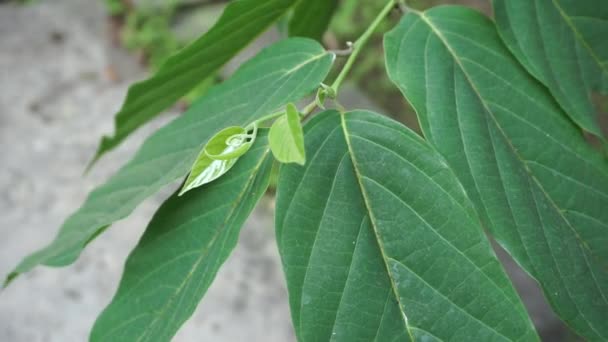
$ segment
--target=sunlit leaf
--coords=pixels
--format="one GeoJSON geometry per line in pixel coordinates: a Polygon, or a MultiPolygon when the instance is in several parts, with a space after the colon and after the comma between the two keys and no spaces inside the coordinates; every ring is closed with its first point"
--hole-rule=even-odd
{"type": "Polygon", "coordinates": [[[296,163],[304,166],[306,157],[305,156],[303,133],[300,119],[300,115],[296,107],[292,104],[288,104],[286,110],[286,114],[275,121],[270,130],[269,137],[270,146],[274,156],[279,162],[286,163],[296,163]]]}

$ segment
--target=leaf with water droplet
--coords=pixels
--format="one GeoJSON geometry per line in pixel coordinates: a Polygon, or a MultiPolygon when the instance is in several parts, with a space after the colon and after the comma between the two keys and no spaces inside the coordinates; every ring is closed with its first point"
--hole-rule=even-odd
{"type": "Polygon", "coordinates": [[[257,132],[257,125],[252,125],[247,128],[236,126],[227,127],[212,137],[202,150],[192,166],[191,171],[182,189],[179,194],[180,196],[188,191],[214,181],[223,175],[232,168],[239,158],[248,151],[255,140],[257,132]]]}

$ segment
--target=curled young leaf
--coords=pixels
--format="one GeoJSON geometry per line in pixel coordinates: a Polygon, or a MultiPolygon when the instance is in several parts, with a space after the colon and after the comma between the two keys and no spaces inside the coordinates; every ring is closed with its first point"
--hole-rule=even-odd
{"type": "Polygon", "coordinates": [[[211,138],[202,150],[192,166],[191,171],[179,195],[180,196],[188,191],[213,181],[219,178],[232,168],[239,158],[249,150],[255,140],[257,132],[257,124],[247,128],[235,126],[229,127],[224,129],[211,138]]]}
{"type": "Polygon", "coordinates": [[[303,131],[300,120],[300,115],[295,105],[291,103],[287,105],[286,114],[275,121],[270,130],[269,135],[269,143],[273,154],[277,160],[283,163],[296,163],[302,165],[305,163],[305,157],[303,131]]]}

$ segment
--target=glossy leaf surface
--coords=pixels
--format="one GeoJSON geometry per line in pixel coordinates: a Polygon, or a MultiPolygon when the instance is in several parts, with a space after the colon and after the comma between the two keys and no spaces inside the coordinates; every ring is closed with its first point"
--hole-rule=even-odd
{"type": "Polygon", "coordinates": [[[608,1],[599,0],[494,0],[493,4],[499,32],[511,51],[528,71],[548,87],[555,98],[576,123],[584,129],[599,136],[601,135],[596,113],[590,93],[596,91],[608,94],[608,1]]]}
{"type": "Polygon", "coordinates": [[[587,145],[579,130],[555,102],[546,89],[526,72],[502,43],[491,21],[476,11],[454,6],[433,9],[423,13],[409,13],[385,39],[387,65],[390,76],[416,110],[425,136],[442,154],[456,173],[483,219],[484,224],[525,270],[539,281],[556,312],[577,332],[591,340],[608,339],[608,212],[608,163],[587,145]]]}
{"type": "Polygon", "coordinates": [[[377,114],[366,112],[351,112],[343,115],[330,111],[319,115],[305,126],[306,153],[309,157],[306,166],[282,165],[278,188],[276,225],[278,242],[287,279],[292,316],[299,341],[534,341],[538,339],[523,306],[496,258],[480,226],[474,209],[457,179],[441,157],[423,140],[405,127],[377,114]]]}
{"type": "Polygon", "coordinates": [[[258,140],[253,147],[223,178],[180,197],[173,195],[156,213],[140,242],[128,259],[119,289],[113,300],[98,319],[91,335],[91,341],[169,341],[179,328],[192,314],[216,275],[218,270],[236,245],[241,227],[258,201],[267,189],[272,161],[265,132],[261,132],[258,140]]]}
{"type": "Polygon", "coordinates": [[[333,59],[319,44],[312,40],[300,38],[292,38],[278,43],[266,49],[241,67],[231,79],[213,88],[183,115],[147,139],[134,158],[106,183],[92,192],[82,207],[66,221],[52,244],[27,258],[19,265],[9,279],[20,273],[26,272],[36,265],[63,266],[74,261],[89,241],[115,221],[125,217],[141,202],[164,186],[186,175],[201,149],[211,137],[225,127],[236,126],[244,127],[315,90],[328,73],[333,59]]]}
{"type": "Polygon", "coordinates": [[[193,165],[187,178],[179,194],[180,196],[188,191],[218,179],[232,168],[240,157],[248,151],[255,141],[257,133],[257,125],[254,124],[250,130],[237,126],[224,129],[211,138],[199,154],[193,165]]]}
{"type": "Polygon", "coordinates": [[[307,37],[321,41],[325,32],[329,26],[332,16],[338,5],[338,0],[300,0],[296,6],[288,26],[289,35],[292,36],[307,37]]]}
{"type": "Polygon", "coordinates": [[[306,159],[304,145],[303,132],[300,119],[300,115],[296,107],[292,104],[288,104],[285,115],[276,120],[270,129],[269,138],[270,147],[273,154],[278,161],[284,163],[295,163],[304,165],[306,159]]]}
{"type": "Polygon", "coordinates": [[[197,40],[174,55],[164,63],[155,75],[148,79],[134,85],[129,89],[125,102],[115,118],[115,132],[113,136],[103,138],[96,154],[95,159],[99,158],[105,153],[115,147],[132,132],[167,108],[214,73],[287,11],[295,2],[295,0],[238,0],[230,3],[216,24],[206,33],[197,40]]]}

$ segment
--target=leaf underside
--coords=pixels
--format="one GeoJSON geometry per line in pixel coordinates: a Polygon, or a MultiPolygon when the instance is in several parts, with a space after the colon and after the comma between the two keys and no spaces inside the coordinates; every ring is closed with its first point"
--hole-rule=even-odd
{"type": "Polygon", "coordinates": [[[608,339],[608,210],[608,162],[587,145],[578,128],[572,123],[543,86],[526,73],[501,42],[492,22],[478,12],[461,7],[451,6],[436,8],[423,13],[409,13],[385,39],[387,65],[390,76],[416,110],[425,136],[447,160],[456,173],[476,207],[484,224],[525,270],[540,282],[548,299],[559,316],[581,335],[593,340],[608,339]]]}
{"type": "Polygon", "coordinates": [[[155,75],[148,79],[135,84],[129,89],[125,102],[115,118],[115,134],[110,137],[103,137],[95,156],[94,161],[100,158],[104,154],[118,145],[131,133],[169,107],[179,99],[206,79],[232,58],[244,47],[283,15],[297,0],[238,0],[229,4],[216,24],[206,33],[197,40],[171,57],[163,64],[155,75]]]}
{"type": "Polygon", "coordinates": [[[142,201],[166,185],[186,175],[200,150],[213,135],[225,127],[234,126],[246,127],[253,122],[312,92],[325,78],[332,64],[333,56],[329,54],[315,41],[302,38],[292,38],[275,44],[261,52],[241,67],[231,79],[213,88],[183,115],[148,138],[134,158],[109,180],[91,193],[82,207],[66,221],[52,244],[23,260],[9,277],[9,280],[39,264],[62,266],[72,263],[89,241],[114,222],[127,216],[142,201]]]}
{"type": "Polygon", "coordinates": [[[218,270],[236,245],[241,227],[268,186],[272,160],[264,130],[260,135],[253,146],[224,177],[212,183],[191,191],[179,198],[176,193],[158,210],[138,245],[128,258],[122,281],[115,297],[98,319],[91,334],[91,342],[106,341],[170,341],[179,328],[192,314],[216,275],[218,270]]]}
{"type": "Polygon", "coordinates": [[[584,129],[598,136],[602,136],[591,95],[593,91],[608,94],[608,17],[608,2],[595,0],[493,0],[494,10],[499,33],[511,51],[530,73],[547,86],[555,98],[576,123],[584,129]]]}
{"type": "Polygon", "coordinates": [[[366,112],[337,113],[330,111],[318,115],[305,126],[306,153],[309,157],[306,166],[282,165],[278,189],[276,225],[278,243],[286,275],[293,321],[299,341],[501,341],[535,341],[537,337],[523,306],[496,258],[480,226],[473,208],[459,183],[442,158],[419,137],[401,125],[377,114],[366,112]]]}
{"type": "Polygon", "coordinates": [[[302,126],[300,119],[300,115],[293,104],[289,104],[287,108],[286,114],[277,119],[272,126],[269,133],[269,143],[274,156],[280,163],[297,163],[301,165],[305,165],[305,155],[302,126]]]}

